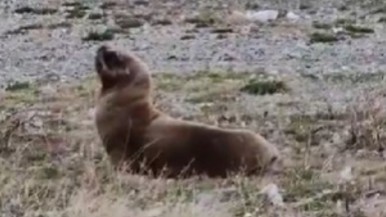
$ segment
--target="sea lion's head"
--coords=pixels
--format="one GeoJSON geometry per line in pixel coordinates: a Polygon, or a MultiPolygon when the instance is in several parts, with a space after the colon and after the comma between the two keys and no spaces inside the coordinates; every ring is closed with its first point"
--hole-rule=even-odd
{"type": "Polygon", "coordinates": [[[101,45],[97,50],[95,58],[95,68],[98,75],[101,81],[103,90],[108,90],[112,88],[126,88],[130,87],[137,88],[149,88],[150,84],[150,74],[146,64],[143,63],[138,57],[131,53],[123,51],[108,45],[101,45]]]}

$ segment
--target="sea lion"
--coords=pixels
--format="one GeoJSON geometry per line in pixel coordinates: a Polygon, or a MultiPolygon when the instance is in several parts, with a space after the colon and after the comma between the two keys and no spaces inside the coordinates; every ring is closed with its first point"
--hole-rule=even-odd
{"type": "Polygon", "coordinates": [[[131,172],[158,176],[162,175],[166,177],[183,177],[191,175],[206,175],[210,177],[225,177],[232,173],[243,172],[247,175],[261,173],[279,160],[279,152],[277,148],[260,135],[249,130],[233,129],[225,129],[191,121],[187,121],[174,118],[162,112],[155,107],[152,100],[153,85],[149,68],[140,58],[132,53],[117,49],[108,45],[102,45],[97,50],[95,58],[95,68],[101,84],[96,108],[95,121],[98,133],[113,165],[118,168],[125,164],[131,172]]]}

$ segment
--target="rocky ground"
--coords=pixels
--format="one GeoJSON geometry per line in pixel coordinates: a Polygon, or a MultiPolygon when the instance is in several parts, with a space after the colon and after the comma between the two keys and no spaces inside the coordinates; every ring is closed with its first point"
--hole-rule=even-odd
{"type": "Polygon", "coordinates": [[[385,118],[385,88],[383,84],[386,71],[386,4],[381,1],[266,1],[146,1],[62,1],[54,0],[36,1],[9,0],[0,2],[0,133],[0,216],[117,216],[310,216],[386,216],[382,206],[386,201],[386,166],[384,158],[385,118]],[[95,78],[93,59],[97,47],[104,43],[110,43],[135,52],[150,65],[157,87],[155,101],[162,109],[177,117],[205,122],[226,127],[245,127],[260,132],[279,146],[286,158],[282,173],[264,178],[233,177],[226,180],[193,179],[182,181],[158,179],[115,174],[111,170],[96,135],[92,120],[93,105],[98,84],[95,78]]]}

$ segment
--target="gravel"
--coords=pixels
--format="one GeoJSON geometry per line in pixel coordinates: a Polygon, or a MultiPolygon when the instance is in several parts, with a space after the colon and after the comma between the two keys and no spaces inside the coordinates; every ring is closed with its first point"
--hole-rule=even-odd
{"type": "MultiPolygon", "coordinates": [[[[99,22],[91,21],[86,18],[69,20],[65,18],[65,8],[60,5],[59,1],[41,1],[33,0],[26,2],[32,7],[59,7],[59,12],[51,15],[21,14],[15,14],[13,10],[27,4],[20,0],[15,1],[3,1],[0,5],[0,17],[2,21],[0,25],[0,87],[4,88],[10,81],[33,81],[50,77],[58,77],[63,80],[71,81],[93,73],[93,56],[97,47],[104,43],[110,43],[135,52],[143,58],[154,72],[169,72],[184,73],[211,68],[221,68],[239,70],[262,68],[269,72],[298,75],[305,74],[326,74],[345,71],[354,71],[360,73],[368,73],[385,71],[386,67],[386,41],[384,25],[375,22],[373,16],[359,21],[365,25],[375,29],[375,33],[358,38],[349,38],[333,43],[309,43],[308,33],[312,31],[311,24],[314,20],[325,22],[332,21],[337,18],[348,18],[356,8],[352,8],[347,11],[338,11],[339,4],[326,1],[315,3],[323,5],[305,10],[291,10],[302,18],[294,24],[284,24],[278,20],[275,25],[265,24],[249,24],[249,26],[234,26],[235,33],[230,33],[224,38],[219,39],[216,34],[205,28],[195,28],[189,24],[159,25],[155,26],[148,23],[139,28],[131,29],[129,34],[119,34],[114,40],[107,42],[82,41],[82,37],[90,30],[111,26],[111,17],[99,22]],[[9,32],[25,25],[36,24],[48,25],[67,21],[72,26],[53,29],[46,28],[33,30],[18,34],[9,34],[9,32]],[[241,29],[251,27],[258,30],[243,34],[241,29]],[[188,30],[194,37],[187,40],[181,40],[188,30]]],[[[170,1],[164,4],[158,3],[142,4],[138,6],[126,3],[124,7],[107,11],[111,13],[144,11],[156,14],[160,13],[158,7],[171,9],[172,5],[170,1]]],[[[180,1],[174,5],[183,5],[181,11],[191,15],[195,11],[199,11],[195,5],[180,1]]],[[[269,9],[276,9],[275,4],[261,3],[262,7],[269,9]]],[[[97,9],[99,2],[90,3],[92,9],[97,9]]]]}

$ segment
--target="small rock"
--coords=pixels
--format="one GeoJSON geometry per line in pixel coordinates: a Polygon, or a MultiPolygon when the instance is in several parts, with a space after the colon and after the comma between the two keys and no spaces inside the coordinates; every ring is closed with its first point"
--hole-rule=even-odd
{"type": "Polygon", "coordinates": [[[244,26],[241,28],[240,28],[238,32],[243,35],[245,35],[259,33],[259,28],[256,24],[252,23],[251,24],[244,26]]]}
{"type": "Polygon", "coordinates": [[[245,217],[252,217],[254,215],[252,214],[253,213],[247,212],[242,216],[245,217]]]}
{"type": "Polygon", "coordinates": [[[345,32],[343,31],[345,30],[341,27],[333,27],[332,30],[332,32],[336,34],[341,33],[345,32]]]}
{"type": "Polygon", "coordinates": [[[250,21],[247,16],[243,13],[239,11],[232,11],[232,12],[227,18],[227,23],[233,25],[240,25],[250,23],[250,21]]]}
{"type": "Polygon", "coordinates": [[[267,185],[259,192],[262,194],[266,195],[268,199],[273,205],[278,206],[284,206],[284,204],[282,196],[279,191],[279,189],[276,184],[271,183],[267,185]]]}
{"type": "Polygon", "coordinates": [[[39,84],[41,85],[45,84],[52,83],[60,81],[60,79],[61,79],[59,75],[55,73],[50,73],[43,75],[43,76],[38,79],[37,79],[39,84]]]}
{"type": "Polygon", "coordinates": [[[88,114],[89,118],[94,119],[96,111],[96,109],[94,108],[92,108],[88,110],[88,114]]]}
{"type": "Polygon", "coordinates": [[[340,181],[343,182],[348,182],[352,180],[353,178],[352,172],[352,168],[350,166],[346,166],[340,173],[340,181]]]}
{"type": "Polygon", "coordinates": [[[42,98],[44,99],[42,100],[48,100],[48,101],[52,99],[54,99],[57,94],[57,90],[51,85],[48,85],[41,87],[39,90],[40,93],[42,98]]]}
{"type": "Polygon", "coordinates": [[[145,211],[144,210],[143,216],[148,217],[153,217],[162,216],[162,215],[164,212],[165,211],[163,207],[160,207],[156,208],[152,208],[145,211]]]}
{"type": "Polygon", "coordinates": [[[39,117],[34,117],[31,121],[31,126],[37,128],[42,128],[43,126],[43,120],[39,117]]]}
{"type": "Polygon", "coordinates": [[[379,156],[379,152],[376,150],[360,149],[355,153],[355,157],[361,159],[377,158],[379,156]]]}
{"type": "Polygon", "coordinates": [[[296,21],[300,19],[300,16],[296,14],[295,13],[290,11],[290,13],[289,11],[286,15],[286,19],[290,20],[291,21],[296,21]]]}
{"type": "Polygon", "coordinates": [[[275,10],[264,10],[262,11],[247,11],[246,14],[245,14],[248,19],[255,22],[263,22],[263,23],[276,20],[277,19],[279,15],[279,11],[275,10]]]}
{"type": "Polygon", "coordinates": [[[208,207],[208,208],[215,202],[219,200],[218,196],[219,195],[214,192],[204,192],[197,195],[197,203],[203,207],[208,207]]]}

